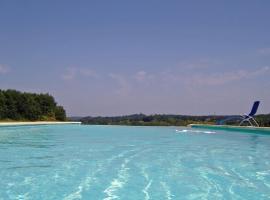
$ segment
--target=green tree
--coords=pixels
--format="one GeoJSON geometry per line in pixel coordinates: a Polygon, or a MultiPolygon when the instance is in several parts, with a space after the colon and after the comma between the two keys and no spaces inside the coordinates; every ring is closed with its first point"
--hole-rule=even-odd
{"type": "Polygon", "coordinates": [[[21,93],[14,90],[7,90],[5,93],[6,103],[6,107],[5,118],[10,119],[18,120],[20,118],[19,114],[17,110],[17,101],[19,97],[20,94],[21,93]]]}
{"type": "Polygon", "coordinates": [[[66,120],[66,114],[64,109],[62,106],[58,106],[54,99],[52,95],[46,94],[24,93],[14,90],[0,90],[0,120],[6,119],[17,120],[66,120]]]}
{"type": "Polygon", "coordinates": [[[54,110],[56,106],[56,103],[54,99],[51,95],[47,94],[40,94],[37,98],[38,103],[41,109],[41,113],[43,116],[54,117],[54,110]]]}
{"type": "Polygon", "coordinates": [[[0,119],[5,119],[6,109],[6,101],[4,93],[0,90],[0,119]]]}
{"type": "Polygon", "coordinates": [[[23,93],[20,98],[20,100],[18,103],[18,110],[22,119],[35,120],[39,120],[41,117],[41,109],[37,101],[36,100],[35,95],[34,95],[27,93],[23,93]]]}
{"type": "Polygon", "coordinates": [[[56,120],[63,121],[67,120],[66,119],[66,113],[63,107],[61,106],[56,106],[55,111],[55,116],[56,120]]]}

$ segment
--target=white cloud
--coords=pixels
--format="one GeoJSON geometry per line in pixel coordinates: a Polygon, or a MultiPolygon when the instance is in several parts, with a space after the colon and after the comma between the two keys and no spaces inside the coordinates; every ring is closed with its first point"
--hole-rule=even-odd
{"type": "Polygon", "coordinates": [[[81,68],[69,67],[69,69],[68,67],[64,73],[61,77],[63,78],[61,79],[67,80],[71,80],[75,79],[75,78],[80,76],[96,78],[98,77],[97,73],[93,70],[88,68],[81,68]]]}
{"type": "Polygon", "coordinates": [[[10,69],[8,69],[10,68],[5,65],[1,65],[0,63],[0,74],[4,74],[8,73],[10,69]]]}
{"type": "Polygon", "coordinates": [[[131,86],[129,82],[121,75],[119,74],[111,73],[110,72],[109,77],[116,81],[119,86],[116,90],[116,94],[120,95],[125,96],[129,94],[131,90],[131,86]]]}
{"type": "Polygon", "coordinates": [[[264,55],[270,55],[270,48],[263,48],[258,50],[259,54],[264,55]]]}
{"type": "Polygon", "coordinates": [[[266,73],[270,71],[270,67],[267,66],[253,71],[244,70],[240,70],[229,72],[222,73],[204,74],[196,74],[186,79],[186,81],[188,84],[197,85],[213,85],[211,86],[217,85],[221,85],[232,82],[241,80],[246,79],[254,78],[265,74],[266,73]]]}
{"type": "Polygon", "coordinates": [[[93,77],[97,78],[98,76],[96,72],[94,70],[86,68],[79,68],[78,71],[79,74],[83,76],[89,77],[93,77]]]}
{"type": "Polygon", "coordinates": [[[61,75],[62,79],[66,80],[70,80],[74,79],[77,73],[77,72],[76,68],[67,68],[64,74],[61,75]]]}
{"type": "Polygon", "coordinates": [[[204,59],[200,59],[198,60],[186,61],[182,61],[177,64],[177,67],[182,69],[189,70],[202,69],[206,69],[212,67],[218,66],[222,64],[222,63],[216,60],[204,59]]]}
{"type": "Polygon", "coordinates": [[[134,75],[135,80],[139,82],[148,81],[152,80],[156,77],[155,76],[154,74],[150,74],[143,70],[139,71],[134,75]]]}
{"type": "Polygon", "coordinates": [[[145,80],[147,73],[144,71],[140,71],[135,74],[135,78],[137,81],[141,81],[145,80]]]}
{"type": "MultiPolygon", "coordinates": [[[[266,74],[270,72],[270,67],[266,66],[253,70],[249,70],[241,69],[233,71],[223,72],[212,72],[208,70],[207,72],[203,71],[198,72],[194,71],[190,72],[191,71],[185,72],[187,71],[178,72],[174,70],[164,71],[153,75],[157,78],[154,80],[159,81],[160,84],[169,86],[173,84],[182,85],[192,86],[199,85],[207,85],[209,86],[222,85],[236,81],[245,80],[247,80],[253,78],[257,78],[266,74]]],[[[144,78],[145,74],[141,73],[139,77],[140,77],[140,80],[144,78]]]]}

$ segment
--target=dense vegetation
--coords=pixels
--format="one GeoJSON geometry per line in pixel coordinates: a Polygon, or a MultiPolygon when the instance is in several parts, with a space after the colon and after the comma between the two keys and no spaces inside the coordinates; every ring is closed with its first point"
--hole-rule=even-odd
{"type": "MultiPolygon", "coordinates": [[[[124,116],[110,117],[86,117],[79,120],[84,124],[103,125],[123,125],[146,126],[185,126],[189,124],[197,123],[204,124],[215,124],[219,121],[225,118],[230,117],[235,117],[233,116],[196,116],[174,115],[152,115],[137,114],[133,115],[124,116]]],[[[270,126],[270,114],[268,115],[260,115],[256,116],[257,121],[259,122],[260,126],[270,126]]],[[[236,120],[228,121],[227,124],[234,125],[238,125],[240,120],[236,120]]]]}
{"type": "Polygon", "coordinates": [[[62,121],[66,120],[66,112],[62,106],[58,106],[54,99],[51,95],[47,94],[40,94],[21,92],[14,90],[0,90],[0,120],[28,120],[32,121],[37,120],[57,120],[62,121]]]}
{"type": "Polygon", "coordinates": [[[214,124],[215,120],[219,118],[218,116],[195,116],[173,115],[152,115],[136,114],[134,115],[123,116],[111,117],[86,117],[81,119],[82,123],[85,124],[107,125],[124,125],[145,126],[185,126],[192,123],[199,123],[197,122],[214,124]]]}
{"type": "Polygon", "coordinates": [[[256,119],[260,126],[266,127],[270,127],[270,114],[266,114],[268,115],[258,115],[257,114],[256,119]]]}

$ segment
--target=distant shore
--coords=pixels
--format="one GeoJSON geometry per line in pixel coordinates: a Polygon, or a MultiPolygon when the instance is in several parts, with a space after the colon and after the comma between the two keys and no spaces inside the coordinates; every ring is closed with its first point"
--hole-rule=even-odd
{"type": "MultiPolygon", "coordinates": [[[[210,124],[214,125],[218,122],[226,118],[235,116],[235,120],[230,121],[230,125],[237,125],[241,122],[240,118],[236,118],[239,115],[209,115],[203,116],[193,115],[195,116],[189,115],[163,114],[158,114],[148,115],[142,114],[136,114],[123,116],[101,117],[103,116],[95,117],[90,116],[86,117],[81,117],[68,118],[72,121],[76,121],[81,120],[82,124],[89,125],[120,125],[143,126],[186,126],[190,124],[210,124]]],[[[270,127],[270,114],[261,114],[254,117],[261,127],[270,127]]]]}
{"type": "Polygon", "coordinates": [[[19,126],[40,125],[59,125],[64,124],[62,125],[67,124],[81,124],[81,122],[65,121],[66,122],[54,121],[43,121],[27,122],[17,122],[13,121],[15,122],[0,122],[0,127],[3,126],[19,126]]]}

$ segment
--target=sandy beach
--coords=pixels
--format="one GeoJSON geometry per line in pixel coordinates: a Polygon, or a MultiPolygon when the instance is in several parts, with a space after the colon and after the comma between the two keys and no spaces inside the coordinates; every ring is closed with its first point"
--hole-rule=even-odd
{"type": "Polygon", "coordinates": [[[32,125],[30,126],[35,125],[54,125],[75,124],[81,124],[81,122],[61,122],[45,121],[38,121],[34,122],[0,122],[0,127],[3,126],[27,126],[32,125]]]}

